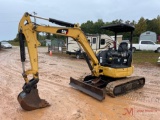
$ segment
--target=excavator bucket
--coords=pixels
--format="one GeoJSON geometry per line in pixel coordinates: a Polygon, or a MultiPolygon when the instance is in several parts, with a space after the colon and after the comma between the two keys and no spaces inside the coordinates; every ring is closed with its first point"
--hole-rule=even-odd
{"type": "Polygon", "coordinates": [[[70,83],[69,84],[73,87],[91,96],[101,101],[104,99],[105,99],[105,91],[102,89],[96,87],[88,84],[84,82],[82,82],[71,77],[70,79],[70,83]]]}
{"type": "Polygon", "coordinates": [[[36,88],[34,88],[28,93],[24,91],[23,91],[18,95],[18,99],[17,97],[19,103],[23,109],[29,111],[42,108],[50,106],[50,104],[46,101],[44,99],[40,99],[38,92],[38,89],[36,88]]]}

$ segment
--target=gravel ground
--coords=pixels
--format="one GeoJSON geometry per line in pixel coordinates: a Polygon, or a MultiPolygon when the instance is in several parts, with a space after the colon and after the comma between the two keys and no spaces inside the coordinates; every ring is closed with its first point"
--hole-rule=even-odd
{"type": "MultiPolygon", "coordinates": [[[[39,47],[39,68],[40,80],[38,84],[38,88],[40,97],[47,100],[51,105],[50,107],[42,109],[31,111],[24,111],[20,106],[17,100],[17,95],[22,91],[22,87],[24,83],[23,79],[21,75],[22,71],[18,47],[13,47],[13,49],[6,49],[0,51],[0,89],[0,100],[1,104],[0,111],[0,119],[3,120],[67,120],[160,120],[159,116],[160,114],[160,67],[152,66],[148,64],[140,65],[135,65],[135,71],[133,75],[139,76],[143,76],[146,78],[146,82],[145,86],[141,89],[132,92],[125,95],[114,98],[107,95],[104,101],[100,102],[87,95],[72,88],[69,84],[69,79],[72,75],[73,78],[78,78],[86,73],[90,72],[86,63],[82,58],[78,60],[72,57],[68,57],[56,56],[57,55],[50,56],[46,53],[48,48],[39,47]]],[[[28,58],[27,57],[26,64],[26,68],[29,69],[30,65],[28,58]]]]}

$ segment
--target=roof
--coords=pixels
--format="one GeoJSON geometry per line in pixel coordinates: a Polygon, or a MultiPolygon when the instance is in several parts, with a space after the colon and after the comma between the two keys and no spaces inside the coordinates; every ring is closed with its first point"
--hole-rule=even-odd
{"type": "Polygon", "coordinates": [[[155,35],[156,37],[156,33],[152,31],[146,31],[140,34],[143,35],[155,35]]]}
{"type": "Polygon", "coordinates": [[[126,24],[120,23],[122,24],[117,24],[105,26],[102,26],[101,29],[109,30],[117,33],[122,32],[129,32],[134,31],[135,27],[131,25],[127,24],[126,24]]]}

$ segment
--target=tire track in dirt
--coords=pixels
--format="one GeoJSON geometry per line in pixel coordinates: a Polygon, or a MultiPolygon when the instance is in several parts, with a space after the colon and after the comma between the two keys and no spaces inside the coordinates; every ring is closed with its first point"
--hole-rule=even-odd
{"type": "Polygon", "coordinates": [[[6,49],[5,52],[1,53],[0,54],[0,64],[1,62],[0,69],[1,69],[0,71],[1,77],[0,75],[1,86],[0,84],[1,91],[1,95],[0,102],[1,100],[0,116],[3,116],[2,119],[15,119],[17,118],[15,114],[17,113],[15,111],[18,106],[18,103],[16,99],[17,95],[16,94],[18,91],[18,87],[16,87],[20,84],[17,81],[18,76],[19,78],[19,66],[17,61],[16,60],[18,55],[17,54],[16,55],[17,51],[16,52],[14,47],[13,49],[6,49]]]}
{"type": "MultiPolygon", "coordinates": [[[[34,110],[36,111],[27,112],[22,109],[18,103],[16,98],[22,87],[24,83],[23,78],[21,75],[22,70],[21,65],[19,53],[19,48],[16,47],[11,50],[5,50],[5,52],[1,52],[0,55],[1,59],[0,60],[1,65],[0,68],[0,82],[1,80],[0,89],[0,93],[1,97],[0,99],[1,103],[0,114],[0,119],[5,119],[9,120],[13,119],[18,120],[36,120],[37,118],[40,120],[51,120],[55,119],[60,120],[66,119],[67,120],[95,120],[99,119],[104,120],[108,119],[109,120],[126,120],[130,119],[134,120],[143,119],[152,119],[156,120],[158,118],[160,106],[159,101],[160,96],[159,93],[159,78],[160,76],[158,72],[160,68],[150,67],[136,67],[134,75],[140,75],[146,77],[146,85],[142,89],[134,91],[125,95],[114,98],[107,95],[104,101],[100,102],[85,94],[69,86],[69,77],[71,76],[75,78],[78,78],[84,74],[90,72],[87,65],[84,60],[80,60],[67,58],[63,58],[56,56],[50,56],[46,54],[47,48],[39,48],[39,68],[40,81],[38,85],[39,94],[41,98],[45,98],[52,106],[44,109],[34,110]],[[137,114],[131,115],[129,114],[125,115],[126,109],[131,110],[135,107],[135,113],[137,114]],[[142,114],[137,110],[153,110],[155,109],[159,110],[153,114],[154,113],[143,112],[142,114]]],[[[26,68],[30,68],[30,64],[28,58],[28,53],[26,53],[26,68]]]]}

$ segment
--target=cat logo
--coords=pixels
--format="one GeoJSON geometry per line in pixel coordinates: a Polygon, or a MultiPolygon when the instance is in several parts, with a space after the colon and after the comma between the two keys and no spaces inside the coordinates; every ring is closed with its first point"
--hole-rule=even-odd
{"type": "Polygon", "coordinates": [[[61,29],[57,30],[57,33],[66,34],[68,34],[68,29],[61,29]]]}

